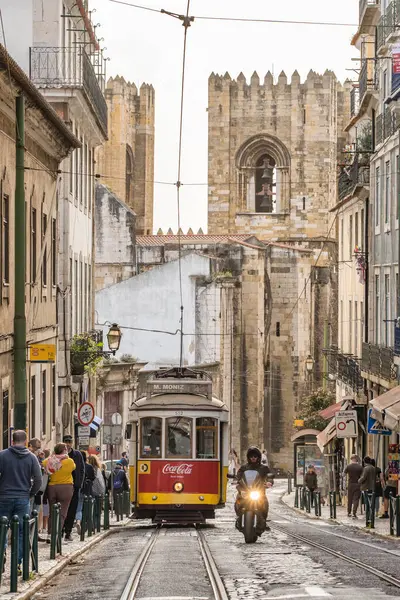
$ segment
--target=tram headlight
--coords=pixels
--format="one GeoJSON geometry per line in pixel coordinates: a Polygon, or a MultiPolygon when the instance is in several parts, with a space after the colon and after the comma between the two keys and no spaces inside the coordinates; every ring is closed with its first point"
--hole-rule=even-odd
{"type": "Polygon", "coordinates": [[[174,486],[173,487],[174,491],[178,493],[182,492],[184,487],[182,482],[175,482],[174,486]]]}
{"type": "Polygon", "coordinates": [[[260,492],[258,491],[251,491],[250,494],[250,499],[253,500],[258,500],[260,497],[260,492]]]}

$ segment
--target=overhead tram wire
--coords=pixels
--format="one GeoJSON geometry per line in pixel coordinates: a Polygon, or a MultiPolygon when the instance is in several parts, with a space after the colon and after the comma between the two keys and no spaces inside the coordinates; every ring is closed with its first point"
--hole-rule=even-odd
{"type": "MultiPolygon", "coordinates": [[[[256,23],[287,24],[310,25],[344,27],[358,27],[358,24],[354,23],[327,22],[319,21],[282,20],[278,19],[263,19],[236,17],[214,16],[204,15],[195,16],[191,19],[221,21],[256,23]]],[[[123,5],[142,10],[171,15],[172,13],[163,9],[157,9],[142,5],[135,4],[122,0],[109,0],[110,2],[123,5]]]]}

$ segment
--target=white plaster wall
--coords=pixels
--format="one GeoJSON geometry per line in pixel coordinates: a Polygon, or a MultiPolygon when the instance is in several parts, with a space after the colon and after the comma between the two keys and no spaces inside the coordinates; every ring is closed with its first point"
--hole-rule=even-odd
{"type": "Polygon", "coordinates": [[[220,289],[214,282],[197,286],[196,308],[196,324],[197,340],[196,363],[201,364],[219,361],[220,357],[220,338],[219,334],[221,329],[220,322],[221,322],[220,313],[221,309],[220,304],[220,289]]]}
{"type": "MultiPolygon", "coordinates": [[[[180,308],[181,304],[179,286],[179,264],[177,260],[155,267],[149,271],[138,275],[118,284],[96,292],[96,310],[99,323],[115,322],[124,327],[135,327],[145,329],[155,329],[174,332],[180,327],[180,308]]],[[[180,336],[124,329],[119,354],[131,354],[140,361],[166,365],[179,365],[180,343],[180,336]]],[[[210,276],[210,260],[205,257],[192,253],[182,258],[181,262],[184,312],[184,332],[194,334],[196,326],[196,277],[210,276]]],[[[187,335],[184,339],[184,364],[194,364],[196,347],[194,335],[187,335]]],[[[108,327],[104,327],[104,335],[108,332],[108,327]]]]}

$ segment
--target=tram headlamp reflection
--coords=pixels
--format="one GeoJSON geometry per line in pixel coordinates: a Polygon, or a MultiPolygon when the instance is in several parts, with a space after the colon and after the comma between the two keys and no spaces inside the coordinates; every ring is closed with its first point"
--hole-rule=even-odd
{"type": "Polygon", "coordinates": [[[260,492],[258,491],[251,491],[250,494],[250,499],[253,500],[258,500],[260,497],[260,492]]]}
{"type": "Polygon", "coordinates": [[[183,483],[179,482],[176,482],[173,487],[174,491],[179,493],[183,491],[183,483]]]}

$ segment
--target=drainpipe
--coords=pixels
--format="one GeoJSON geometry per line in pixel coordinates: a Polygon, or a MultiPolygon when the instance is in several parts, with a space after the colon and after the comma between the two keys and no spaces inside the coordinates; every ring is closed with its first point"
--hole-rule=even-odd
{"type": "Polygon", "coordinates": [[[15,197],[15,234],[14,249],[15,255],[14,276],[15,280],[14,291],[14,428],[19,429],[27,429],[27,403],[26,342],[25,290],[26,248],[25,203],[24,183],[25,133],[24,129],[25,123],[25,104],[23,95],[18,95],[16,99],[16,174],[15,197]]]}

